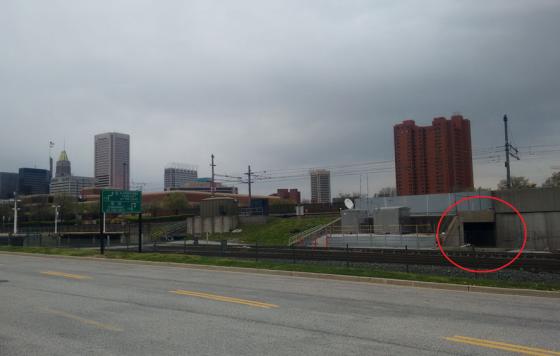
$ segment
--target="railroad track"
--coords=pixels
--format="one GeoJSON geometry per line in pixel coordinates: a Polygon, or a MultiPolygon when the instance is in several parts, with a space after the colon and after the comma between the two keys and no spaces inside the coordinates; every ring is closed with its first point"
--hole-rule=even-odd
{"type": "MultiPolygon", "coordinates": [[[[228,246],[224,248],[220,246],[185,246],[154,245],[145,247],[145,251],[155,251],[163,253],[185,253],[193,255],[254,259],[268,259],[294,261],[339,261],[351,263],[374,263],[420,265],[450,266],[449,262],[442,256],[438,250],[371,249],[318,248],[243,246],[228,246]]],[[[503,252],[449,251],[448,255],[459,264],[474,269],[490,269],[498,267],[510,261],[517,253],[503,252]]],[[[560,253],[523,253],[520,258],[508,268],[520,269],[538,272],[560,272],[560,253]]]]}

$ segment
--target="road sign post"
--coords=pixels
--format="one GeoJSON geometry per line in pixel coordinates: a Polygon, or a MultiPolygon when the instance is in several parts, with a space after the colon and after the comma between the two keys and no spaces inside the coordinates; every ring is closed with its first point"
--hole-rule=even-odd
{"type": "MultiPolygon", "coordinates": [[[[100,219],[103,214],[139,214],[139,252],[141,252],[142,246],[141,236],[142,234],[142,192],[140,191],[117,190],[111,189],[102,189],[100,193],[100,219]]],[[[103,235],[104,233],[102,224],[100,222],[100,248],[102,255],[104,251],[103,235]]]]}
{"type": "Polygon", "coordinates": [[[101,191],[101,208],[103,213],[120,214],[138,214],[142,212],[142,195],[141,191],[131,191],[119,190],[105,189],[101,191]]]}

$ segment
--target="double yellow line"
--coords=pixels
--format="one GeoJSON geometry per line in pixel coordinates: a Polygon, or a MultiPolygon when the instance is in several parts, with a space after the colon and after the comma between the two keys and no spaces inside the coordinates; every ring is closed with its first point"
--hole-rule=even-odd
{"type": "Polygon", "coordinates": [[[452,337],[445,337],[446,340],[461,343],[483,347],[487,348],[503,350],[521,354],[537,356],[560,356],[560,352],[537,348],[524,346],[489,340],[480,339],[463,336],[456,335],[452,337]]]}
{"type": "Polygon", "coordinates": [[[256,301],[236,298],[218,295],[199,292],[194,291],[178,290],[173,290],[168,292],[179,295],[189,296],[207,299],[217,301],[241,304],[249,306],[268,309],[273,308],[277,308],[278,305],[256,301]]]}

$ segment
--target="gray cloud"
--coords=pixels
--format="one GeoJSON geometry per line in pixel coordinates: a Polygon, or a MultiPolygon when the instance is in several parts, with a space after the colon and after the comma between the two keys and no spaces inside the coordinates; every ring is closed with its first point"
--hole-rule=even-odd
{"type": "MultiPolygon", "coordinates": [[[[460,112],[471,119],[474,150],[502,145],[502,114],[510,114],[514,143],[523,146],[557,143],[559,134],[560,54],[556,39],[559,29],[560,4],[555,1],[490,1],[480,4],[467,1],[274,1],[175,1],[159,2],[126,0],[89,2],[4,1],[0,13],[0,123],[0,170],[15,170],[22,166],[46,166],[49,140],[54,139],[59,150],[65,140],[76,174],[93,174],[93,134],[105,131],[122,131],[132,135],[132,172],[134,181],[148,182],[153,190],[162,184],[162,168],[170,160],[198,164],[202,175],[207,174],[209,153],[216,153],[220,171],[239,174],[250,163],[256,169],[305,167],[393,159],[392,125],[409,117],[428,125],[433,117],[460,112]]],[[[514,172],[540,182],[551,173],[550,165],[559,163],[555,155],[545,155],[514,164],[514,172]]],[[[477,161],[475,173],[476,185],[494,186],[504,173],[500,162],[477,161]]],[[[358,191],[359,177],[334,177],[335,191],[358,191]]],[[[393,174],[370,174],[370,191],[393,184],[393,174]]],[[[266,193],[276,186],[294,186],[307,190],[308,180],[257,185],[256,191],[266,193]]]]}

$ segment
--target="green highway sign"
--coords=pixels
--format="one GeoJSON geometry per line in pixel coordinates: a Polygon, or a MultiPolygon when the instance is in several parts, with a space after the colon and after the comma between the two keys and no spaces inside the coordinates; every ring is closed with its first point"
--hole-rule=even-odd
{"type": "Polygon", "coordinates": [[[121,190],[103,189],[101,192],[101,212],[106,213],[124,214],[131,213],[141,213],[142,193],[141,191],[129,191],[121,190]]]}

